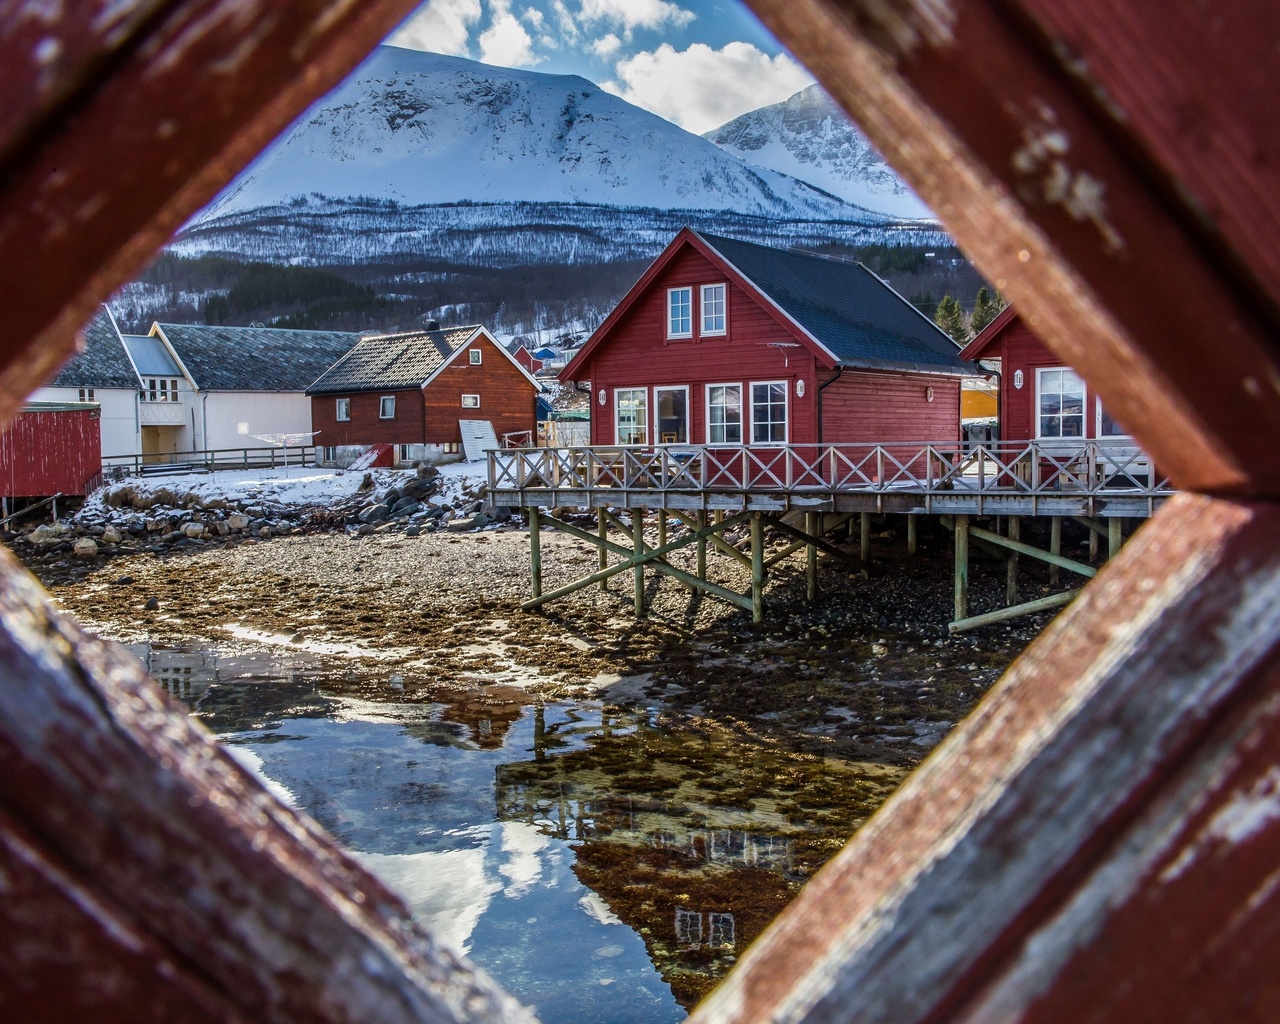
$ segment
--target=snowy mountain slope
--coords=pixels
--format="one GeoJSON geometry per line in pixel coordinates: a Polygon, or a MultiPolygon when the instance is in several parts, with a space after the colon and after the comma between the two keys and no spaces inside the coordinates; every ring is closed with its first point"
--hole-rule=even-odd
{"type": "Polygon", "coordinates": [[[749,112],[702,136],[728,152],[752,164],[798,178],[854,204],[898,218],[933,218],[933,214],[894,172],[866,138],[820,86],[814,85],[779,103],[749,112]]]}
{"type": "Polygon", "coordinates": [[[881,223],[887,220],[777,171],[751,166],[730,153],[608,93],[583,78],[498,68],[463,59],[382,45],[346,84],[315,106],[193,221],[194,225],[292,201],[299,197],[338,199],[373,198],[407,206],[459,203],[533,202],[732,212],[754,216],[881,223]]]}

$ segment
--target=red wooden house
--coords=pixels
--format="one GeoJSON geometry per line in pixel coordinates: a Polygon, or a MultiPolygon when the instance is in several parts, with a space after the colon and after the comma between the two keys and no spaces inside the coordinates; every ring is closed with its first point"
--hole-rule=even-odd
{"type": "Polygon", "coordinates": [[[100,482],[102,469],[100,425],[100,408],[95,404],[73,403],[30,403],[0,435],[0,496],[6,498],[42,498],[58,494],[84,495],[100,482]]]}
{"type": "Polygon", "coordinates": [[[791,445],[957,440],[959,435],[960,381],[976,371],[961,360],[952,340],[865,267],[852,261],[777,249],[683,229],[560,374],[562,380],[592,381],[592,445],[791,445]]]}
{"type": "Polygon", "coordinates": [[[1073,369],[1063,364],[1011,307],[1006,307],[959,355],[964,359],[988,364],[999,373],[998,419],[1000,440],[1012,442],[1040,441],[1051,442],[1060,439],[1097,440],[1128,439],[1128,433],[1104,410],[1100,398],[1073,369]]]}
{"type": "Polygon", "coordinates": [[[525,368],[482,326],[474,325],[364,338],[308,388],[317,444],[326,447],[384,445],[458,445],[462,440],[459,420],[490,421],[497,435],[536,430],[535,406],[539,385],[525,368]]]}
{"type": "Polygon", "coordinates": [[[535,373],[543,367],[543,361],[535,357],[527,345],[521,343],[514,348],[512,354],[516,361],[527,371],[531,374],[535,373]]]}

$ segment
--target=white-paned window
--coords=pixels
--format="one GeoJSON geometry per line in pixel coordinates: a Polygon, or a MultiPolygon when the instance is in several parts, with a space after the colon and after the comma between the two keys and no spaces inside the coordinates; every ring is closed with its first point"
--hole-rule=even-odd
{"type": "Polygon", "coordinates": [[[79,388],[79,401],[82,403],[91,403],[95,401],[95,390],[92,388],[79,388]]]}
{"type": "Polygon", "coordinates": [[[1037,392],[1038,438],[1083,438],[1085,433],[1085,384],[1078,374],[1067,367],[1037,370],[1037,392]]]}
{"type": "Polygon", "coordinates": [[[395,419],[396,415],[396,396],[380,396],[380,419],[395,419]]]}
{"type": "Polygon", "coordinates": [[[146,389],[146,400],[153,402],[158,401],[158,383],[156,379],[152,378],[148,380],[148,386],[146,389]]]}
{"type": "Polygon", "coordinates": [[[471,365],[482,365],[482,350],[478,349],[471,349],[469,352],[469,360],[471,365]]]}
{"type": "Polygon", "coordinates": [[[350,398],[336,398],[336,404],[335,417],[337,421],[350,421],[350,398]]]}
{"type": "Polygon", "coordinates": [[[727,329],[727,286],[723,284],[701,286],[701,334],[705,336],[724,335],[727,329]]]}
{"type": "Polygon", "coordinates": [[[616,430],[616,443],[622,445],[640,445],[648,443],[647,420],[647,389],[620,389],[615,392],[616,430]]]}
{"type": "Polygon", "coordinates": [[[324,462],[329,463],[335,462],[337,457],[337,451],[335,446],[324,446],[322,457],[324,462]]]}
{"type": "Polygon", "coordinates": [[[655,439],[658,444],[687,444],[688,437],[689,388],[685,386],[654,388],[655,410],[655,439]]]}
{"type": "Polygon", "coordinates": [[[1099,439],[1116,438],[1127,438],[1131,436],[1109,413],[1103,406],[1101,399],[1096,399],[1096,435],[1099,439]]]}
{"type": "Polygon", "coordinates": [[[462,408],[473,409],[480,409],[480,396],[477,394],[463,394],[461,397],[461,404],[462,408]]]}
{"type": "Polygon", "coordinates": [[[667,289],[668,303],[668,315],[667,338],[692,338],[692,287],[667,289]]]}
{"type": "Polygon", "coordinates": [[[787,404],[788,386],[786,382],[751,383],[751,400],[752,444],[786,443],[788,430],[787,419],[787,404]]]}
{"type": "Polygon", "coordinates": [[[738,383],[707,386],[708,444],[742,444],[742,386],[738,383]]]}

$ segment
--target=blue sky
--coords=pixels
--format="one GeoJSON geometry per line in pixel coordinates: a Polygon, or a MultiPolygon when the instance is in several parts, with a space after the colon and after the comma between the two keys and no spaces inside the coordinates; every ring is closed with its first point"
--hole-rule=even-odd
{"type": "Polygon", "coordinates": [[[577,74],[694,132],[705,132],[746,111],[785,99],[812,82],[812,78],[777,42],[746,8],[733,0],[427,0],[387,41],[394,44],[473,58],[492,64],[558,74],[577,74]]]}

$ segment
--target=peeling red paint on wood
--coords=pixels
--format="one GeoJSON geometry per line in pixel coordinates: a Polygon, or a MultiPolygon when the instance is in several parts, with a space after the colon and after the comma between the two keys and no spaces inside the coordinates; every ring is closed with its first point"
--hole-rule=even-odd
{"type": "Polygon", "coordinates": [[[23,411],[0,435],[0,495],[7,497],[46,497],[57,494],[84,495],[102,473],[99,411],[86,408],[73,410],[23,411]]]}

